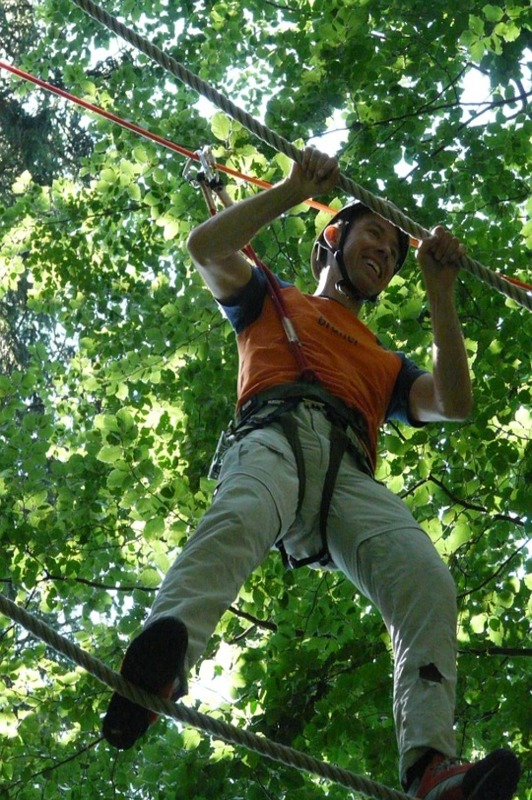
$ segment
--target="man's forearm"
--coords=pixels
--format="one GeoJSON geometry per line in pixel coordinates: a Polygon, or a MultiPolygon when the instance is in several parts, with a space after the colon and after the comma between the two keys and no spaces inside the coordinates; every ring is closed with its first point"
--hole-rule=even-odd
{"type": "Polygon", "coordinates": [[[429,293],[433,331],[433,375],[436,395],[442,414],[449,419],[463,419],[470,413],[472,405],[472,397],[471,382],[467,357],[461,326],[455,306],[452,291],[429,293]]]}
{"type": "Polygon", "coordinates": [[[239,251],[248,244],[259,231],[278,217],[305,199],[289,181],[284,181],[269,189],[225,209],[196,228],[191,235],[195,256],[200,261],[208,261],[212,259],[222,260],[239,251]]]}

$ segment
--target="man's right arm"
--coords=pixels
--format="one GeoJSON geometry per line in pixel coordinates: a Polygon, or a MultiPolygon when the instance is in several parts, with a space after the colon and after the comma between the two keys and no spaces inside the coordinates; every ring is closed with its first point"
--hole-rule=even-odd
{"type": "Polygon", "coordinates": [[[339,172],[336,160],[312,148],[305,148],[301,165],[294,164],[289,177],[285,180],[269,189],[223,210],[192,231],[187,242],[188,249],[196,267],[216,299],[223,303],[238,294],[250,279],[252,267],[241,251],[261,229],[294,206],[313,196],[330,190],[338,182],[339,172]]]}

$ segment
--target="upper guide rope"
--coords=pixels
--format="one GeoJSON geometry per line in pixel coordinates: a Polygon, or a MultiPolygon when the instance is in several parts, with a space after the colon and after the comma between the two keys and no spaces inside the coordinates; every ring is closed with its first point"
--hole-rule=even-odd
{"type": "Polygon", "coordinates": [[[19,624],[60,653],[65,655],[103,683],[134,702],[155,712],[204,731],[216,738],[231,744],[244,747],[277,762],[316,775],[377,800],[412,800],[406,794],[307,755],[294,749],[211,717],[181,704],[159,698],[140,689],[109,668],[103,663],[58,633],[49,626],[0,593],[0,612],[19,624]]]}
{"type": "MultiPolygon", "coordinates": [[[[302,159],[302,152],[290,142],[271,130],[235,104],[205,81],[143,37],[126,26],[91,0],[73,0],[71,1],[100,23],[142,52],[172,74],[179,80],[205,97],[248,130],[274,148],[299,164],[302,159]]],[[[426,239],[431,233],[401,212],[398,208],[388,201],[375,195],[346,176],[342,174],[338,184],[340,188],[366,205],[376,213],[388,220],[412,237],[418,240],[426,239]]],[[[467,255],[462,255],[458,261],[459,266],[524,307],[532,311],[532,292],[528,292],[519,286],[506,280],[501,276],[467,255]]]]}
{"type": "MultiPolygon", "coordinates": [[[[76,96],[13,65],[0,59],[0,67],[16,76],[32,83],[40,88],[78,105],[90,112],[102,117],[155,143],[186,157],[191,161],[199,160],[198,151],[194,152],[170,140],[104,109],[76,96]]],[[[216,163],[215,168],[219,171],[257,186],[263,189],[272,188],[272,183],[263,179],[243,173],[224,164],[216,163]]],[[[334,216],[338,210],[310,198],[303,203],[320,211],[324,211],[334,216]]],[[[505,281],[509,281],[527,291],[532,291],[532,285],[508,275],[498,273],[505,281]]],[[[418,240],[411,239],[411,245],[417,246],[418,240]]]]}

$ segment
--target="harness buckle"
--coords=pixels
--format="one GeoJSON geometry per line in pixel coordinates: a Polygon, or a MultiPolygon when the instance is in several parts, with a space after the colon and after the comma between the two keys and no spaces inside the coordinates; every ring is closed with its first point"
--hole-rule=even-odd
{"type": "Polygon", "coordinates": [[[208,479],[218,480],[222,465],[225,455],[232,445],[235,443],[236,439],[232,423],[225,429],[221,432],[207,475],[208,479]]]}

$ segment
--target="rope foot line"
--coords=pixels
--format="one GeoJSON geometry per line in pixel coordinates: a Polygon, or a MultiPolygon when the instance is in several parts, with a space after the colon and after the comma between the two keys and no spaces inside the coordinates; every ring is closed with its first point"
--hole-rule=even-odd
{"type": "Polygon", "coordinates": [[[66,656],[107,686],[134,702],[156,713],[170,717],[182,723],[201,730],[227,743],[246,748],[287,766],[316,775],[377,800],[411,800],[407,795],[361,776],[356,775],[344,769],[314,758],[291,748],[214,718],[183,705],[159,698],[140,689],[109,668],[103,663],[58,633],[49,626],[10,600],[0,593],[0,612],[22,626],[32,634],[66,656]]]}
{"type": "MultiPolygon", "coordinates": [[[[205,81],[143,37],[122,23],[91,0],[72,0],[72,2],[95,20],[122,38],[176,77],[180,81],[205,97],[248,130],[262,140],[297,163],[301,163],[302,152],[291,143],[258,121],[205,81]]],[[[427,230],[404,214],[390,202],[373,194],[345,175],[341,175],[338,186],[346,192],[362,202],[373,211],[394,224],[410,236],[418,240],[426,238],[430,234],[427,230]]],[[[528,292],[468,256],[462,256],[459,262],[461,267],[499,292],[509,297],[522,306],[532,310],[532,292],[528,292]]]]}

